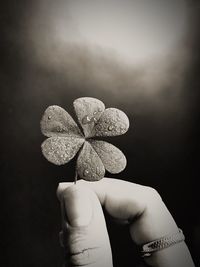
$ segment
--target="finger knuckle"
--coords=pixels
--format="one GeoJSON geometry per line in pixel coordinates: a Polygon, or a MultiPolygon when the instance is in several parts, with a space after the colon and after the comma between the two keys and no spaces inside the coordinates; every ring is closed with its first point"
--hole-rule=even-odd
{"type": "Polygon", "coordinates": [[[152,187],[146,187],[145,189],[145,193],[148,198],[148,199],[156,201],[160,201],[162,200],[160,195],[156,189],[152,187]]]}
{"type": "Polygon", "coordinates": [[[68,243],[68,245],[70,253],[70,261],[73,266],[85,266],[93,263],[97,261],[100,257],[100,255],[101,251],[100,246],[94,246],[94,240],[93,242],[80,232],[73,233],[73,234],[69,236],[68,243]]]}
{"type": "Polygon", "coordinates": [[[96,262],[100,258],[98,250],[98,248],[92,247],[88,248],[85,248],[81,250],[78,251],[70,256],[70,261],[73,266],[86,266],[96,262]]]}

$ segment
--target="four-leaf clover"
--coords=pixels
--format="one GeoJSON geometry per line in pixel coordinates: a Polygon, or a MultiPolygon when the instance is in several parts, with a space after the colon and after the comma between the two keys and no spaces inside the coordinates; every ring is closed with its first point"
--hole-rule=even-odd
{"type": "Polygon", "coordinates": [[[83,97],[75,100],[73,104],[79,123],[82,128],[82,132],[76,123],[70,115],[61,107],[54,105],[48,107],[45,111],[41,121],[41,130],[44,135],[48,137],[41,145],[43,154],[48,161],[57,165],[62,165],[67,163],[79,152],[77,160],[76,169],[77,175],[81,178],[90,181],[96,181],[103,178],[106,170],[111,173],[120,173],[126,166],[126,158],[120,149],[109,143],[101,140],[96,140],[92,138],[96,137],[117,136],[126,133],[129,127],[129,120],[125,113],[118,109],[114,108],[109,108],[105,109],[103,102],[97,99],[89,97],[83,97]]]}

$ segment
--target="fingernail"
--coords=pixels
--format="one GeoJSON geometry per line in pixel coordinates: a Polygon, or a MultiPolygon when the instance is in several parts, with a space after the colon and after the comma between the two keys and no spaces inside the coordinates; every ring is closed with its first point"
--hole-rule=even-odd
{"type": "Polygon", "coordinates": [[[92,204],[90,198],[89,200],[88,192],[83,188],[77,185],[73,185],[66,189],[63,193],[64,208],[66,213],[66,219],[69,224],[74,227],[77,227],[86,226],[90,223],[92,216],[92,204]]]}
{"type": "Polygon", "coordinates": [[[58,186],[56,192],[57,197],[60,202],[61,200],[63,190],[67,188],[73,184],[72,182],[60,182],[62,183],[58,183],[58,186]]]}

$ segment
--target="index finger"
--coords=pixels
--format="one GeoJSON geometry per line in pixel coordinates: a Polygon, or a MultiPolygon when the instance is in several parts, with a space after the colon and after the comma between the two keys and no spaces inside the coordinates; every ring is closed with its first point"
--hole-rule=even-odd
{"type": "MultiPolygon", "coordinates": [[[[137,184],[115,179],[109,178],[104,178],[99,181],[95,182],[90,182],[82,180],[76,181],[79,183],[93,190],[96,194],[102,206],[104,206],[108,213],[113,217],[117,219],[127,220],[131,220],[136,217],[141,215],[145,209],[148,196],[148,192],[153,191],[148,187],[137,184]]],[[[74,183],[60,183],[57,190],[57,195],[59,199],[61,199],[63,191],[74,183]]]]}

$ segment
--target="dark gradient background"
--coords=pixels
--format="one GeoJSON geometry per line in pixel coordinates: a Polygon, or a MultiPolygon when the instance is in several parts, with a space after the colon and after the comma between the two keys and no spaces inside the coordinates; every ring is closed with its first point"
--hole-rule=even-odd
{"type": "MultiPolygon", "coordinates": [[[[60,209],[55,193],[59,182],[73,180],[75,161],[61,167],[53,166],[43,158],[39,147],[44,138],[40,132],[39,122],[45,108],[50,105],[58,104],[74,115],[72,105],[73,100],[82,96],[90,96],[99,98],[109,107],[113,106],[123,110],[129,115],[131,126],[126,135],[108,140],[123,150],[128,160],[127,168],[116,177],[122,179],[155,187],[161,195],[178,224],[183,230],[195,262],[199,265],[200,245],[199,188],[198,184],[199,176],[199,50],[199,2],[190,0],[186,1],[166,1],[162,0],[140,1],[128,0],[124,1],[54,0],[23,0],[13,1],[7,0],[0,6],[0,58],[1,156],[1,195],[3,204],[1,210],[1,235],[0,240],[3,250],[0,266],[31,267],[50,267],[61,266],[63,256],[58,241],[58,233],[60,229],[60,209]]],[[[138,261],[136,250],[129,238],[127,229],[113,223],[111,219],[107,218],[112,244],[115,266],[134,266],[130,260],[138,261]]]]}

